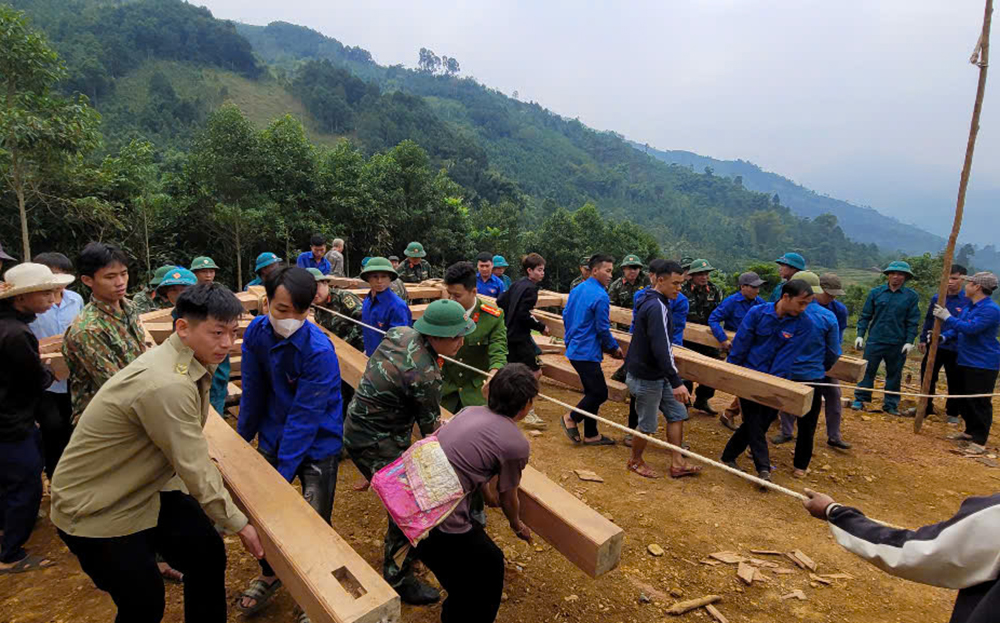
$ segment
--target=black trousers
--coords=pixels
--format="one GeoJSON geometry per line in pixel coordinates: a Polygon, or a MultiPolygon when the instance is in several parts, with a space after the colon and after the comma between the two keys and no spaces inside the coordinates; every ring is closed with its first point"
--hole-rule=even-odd
{"type": "MultiPolygon", "coordinates": [[[[972,436],[972,441],[977,444],[982,445],[986,444],[993,420],[992,401],[989,397],[982,398],[960,398],[960,413],[965,422],[965,432],[972,436]]],[[[993,392],[998,376],[998,371],[964,366],[959,366],[958,374],[963,378],[962,387],[962,394],[984,394],[993,392]]]]}
{"type": "MultiPolygon", "coordinates": [[[[962,377],[958,369],[957,356],[957,351],[946,350],[940,347],[936,355],[933,369],[929,394],[935,395],[940,372],[943,366],[947,376],[948,386],[948,395],[962,394],[962,377]]],[[[946,402],[946,415],[956,417],[960,415],[959,403],[960,399],[948,398],[946,402]]],[[[927,361],[927,353],[925,353],[922,360],[920,369],[921,379],[924,378],[927,361]]],[[[927,415],[934,413],[933,399],[928,401],[927,415]]]]}
{"type": "Polygon", "coordinates": [[[44,454],[46,475],[51,480],[56,466],[61,455],[68,443],[73,429],[71,421],[72,413],[70,394],[44,391],[38,406],[36,415],[41,431],[44,454]]]}
{"type": "Polygon", "coordinates": [[[194,498],[179,491],[160,492],[160,511],[156,527],[125,536],[109,538],[91,538],[68,535],[60,530],[59,535],[78,559],[82,568],[100,589],[110,594],[117,607],[116,623],[159,623],[163,618],[165,602],[163,581],[156,562],[157,551],[172,567],[184,573],[184,623],[226,623],[227,607],[225,580],[226,552],[223,540],[194,498]]]}
{"type": "MultiPolygon", "coordinates": [[[[823,392],[815,391],[813,401],[809,413],[797,418],[798,432],[793,462],[795,469],[806,470],[811,462],[814,446],[814,437],[818,422],[818,418],[823,404],[823,392]]],[[[821,378],[804,382],[809,383],[817,383],[830,382],[826,379],[821,378]]]]}
{"type": "MultiPolygon", "coordinates": [[[[577,408],[597,415],[600,407],[608,400],[608,389],[600,362],[582,361],[569,361],[580,377],[584,393],[583,398],[579,401],[577,408]]],[[[584,437],[597,437],[599,433],[596,420],[573,411],[571,415],[573,421],[579,424],[582,420],[584,424],[584,437]]]]}
{"type": "Polygon", "coordinates": [[[419,558],[434,574],[448,594],[442,606],[441,623],[492,623],[495,619],[500,606],[504,579],[504,555],[482,528],[475,526],[472,530],[461,534],[448,534],[436,529],[417,545],[416,553],[419,558]]]}
{"type": "MultiPolygon", "coordinates": [[[[694,394],[696,401],[706,401],[714,397],[716,391],[714,388],[701,384],[695,390],[693,381],[685,380],[684,383],[688,390],[694,394]]],[[[700,354],[715,358],[719,358],[719,353],[718,349],[685,340],[683,344],[684,347],[700,354]]]]}
{"type": "Polygon", "coordinates": [[[743,420],[740,426],[733,434],[725,447],[722,456],[724,462],[733,461],[749,447],[752,453],[756,471],[770,470],[769,451],[766,435],[768,429],[777,416],[777,410],[744,398],[740,398],[740,402],[743,420]]]}
{"type": "Polygon", "coordinates": [[[43,464],[38,429],[33,427],[31,433],[22,440],[7,442],[0,442],[0,527],[4,532],[0,545],[0,562],[12,563],[23,559],[27,554],[23,547],[30,537],[36,521],[43,493],[41,479],[43,464]]]}

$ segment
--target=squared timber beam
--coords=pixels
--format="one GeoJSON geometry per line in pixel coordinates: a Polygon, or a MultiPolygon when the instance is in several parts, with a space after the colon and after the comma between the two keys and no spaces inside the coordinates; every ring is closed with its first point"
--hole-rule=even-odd
{"type": "MultiPolygon", "coordinates": [[[[582,383],[577,372],[565,357],[564,353],[542,356],[542,373],[544,377],[568,386],[577,391],[583,392],[582,383]]],[[[629,391],[625,383],[614,380],[610,378],[606,378],[609,400],[613,402],[627,402],[630,395],[629,391]]]]}

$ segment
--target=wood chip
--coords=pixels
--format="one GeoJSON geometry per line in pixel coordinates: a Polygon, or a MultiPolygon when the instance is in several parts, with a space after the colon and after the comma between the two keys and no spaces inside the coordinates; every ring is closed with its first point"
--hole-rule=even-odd
{"type": "Polygon", "coordinates": [[[699,561],[702,564],[704,564],[712,566],[717,566],[723,563],[720,563],[722,562],[716,560],[710,559],[703,559],[699,561]]]}
{"type": "Polygon", "coordinates": [[[769,578],[760,571],[760,569],[755,569],[755,572],[753,578],[754,581],[770,582],[770,578],[769,578]]]}
{"type": "Polygon", "coordinates": [[[750,564],[758,567],[769,568],[775,568],[779,566],[774,563],[754,558],[747,560],[750,564]]]}
{"type": "Polygon", "coordinates": [[[655,543],[653,544],[649,544],[647,547],[648,552],[653,556],[658,557],[662,556],[666,553],[661,546],[655,543]]]}
{"type": "Polygon", "coordinates": [[[794,570],[786,568],[777,568],[772,570],[773,573],[778,574],[784,575],[789,574],[793,574],[794,570]]]}
{"type": "Polygon", "coordinates": [[[728,621],[717,608],[713,605],[710,604],[705,606],[706,610],[713,619],[719,623],[728,623],[728,621]]]}
{"type": "Polygon", "coordinates": [[[797,549],[787,554],[790,559],[803,569],[808,569],[811,571],[815,572],[817,568],[817,564],[810,558],[800,550],[797,549]]]}
{"type": "Polygon", "coordinates": [[[757,570],[745,562],[741,562],[738,564],[737,575],[745,584],[750,585],[752,584],[757,570]]]}
{"type": "Polygon", "coordinates": [[[665,611],[667,614],[676,615],[680,615],[694,609],[718,602],[723,598],[718,595],[707,595],[699,598],[675,603],[665,611]]]}
{"type": "Polygon", "coordinates": [[[594,472],[589,470],[578,469],[574,470],[574,471],[580,480],[592,482],[596,482],[603,483],[604,479],[594,472]]]}
{"type": "Polygon", "coordinates": [[[750,553],[758,555],[769,555],[780,556],[784,553],[779,551],[774,550],[752,549],[750,553]]]}
{"type": "Polygon", "coordinates": [[[855,578],[849,574],[843,573],[837,573],[835,574],[829,574],[821,575],[820,577],[833,580],[852,580],[855,578]]]}
{"type": "Polygon", "coordinates": [[[746,561],[746,558],[730,551],[720,551],[709,555],[710,558],[713,558],[727,564],[737,564],[746,561]]]}
{"type": "Polygon", "coordinates": [[[810,579],[825,585],[831,585],[833,582],[830,580],[822,577],[813,573],[809,574],[810,579]]]}
{"type": "Polygon", "coordinates": [[[807,600],[807,597],[801,589],[796,589],[796,590],[780,597],[781,600],[785,600],[793,598],[803,601],[807,600]]]}

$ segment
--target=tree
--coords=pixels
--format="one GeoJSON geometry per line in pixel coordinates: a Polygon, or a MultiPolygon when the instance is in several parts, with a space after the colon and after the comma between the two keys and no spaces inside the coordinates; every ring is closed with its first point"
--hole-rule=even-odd
{"type": "Polygon", "coordinates": [[[957,255],[955,262],[969,268],[973,257],[976,253],[975,247],[972,245],[967,243],[961,247],[957,255]]]}
{"type": "Polygon", "coordinates": [[[42,36],[30,30],[24,15],[5,5],[0,5],[0,87],[3,91],[3,106],[0,112],[0,161],[3,165],[5,182],[16,195],[20,219],[23,257],[26,262],[31,257],[28,221],[27,196],[46,170],[66,164],[68,158],[94,148],[98,144],[97,125],[100,117],[88,104],[83,95],[68,99],[52,94],[53,86],[67,74],[64,66],[42,36]]]}
{"type": "Polygon", "coordinates": [[[420,71],[431,74],[436,73],[441,66],[441,58],[436,55],[430,50],[426,48],[420,48],[419,55],[418,66],[420,71]]]}
{"type": "Polygon", "coordinates": [[[443,68],[446,74],[450,76],[454,76],[460,72],[460,67],[459,63],[456,58],[450,57],[442,57],[442,62],[443,68]]]}

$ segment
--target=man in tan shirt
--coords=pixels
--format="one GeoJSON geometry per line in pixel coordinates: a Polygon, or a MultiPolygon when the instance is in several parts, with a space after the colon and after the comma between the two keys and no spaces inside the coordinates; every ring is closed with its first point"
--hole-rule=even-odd
{"type": "Polygon", "coordinates": [[[226,619],[225,546],[213,523],[239,535],[246,549],[258,559],[264,554],[255,529],[233,503],[209,454],[203,429],[209,410],[209,392],[214,369],[229,353],[242,307],[237,298],[221,285],[210,283],[188,288],[176,302],[176,331],[164,343],[140,356],[102,386],[84,412],[54,474],[51,490],[51,518],[62,538],[98,587],[111,595],[118,608],[117,621],[162,621],[165,589],[155,559],[157,552],[184,575],[186,622],[224,623],[226,619]],[[163,490],[176,474],[189,493],[163,490]]]}

